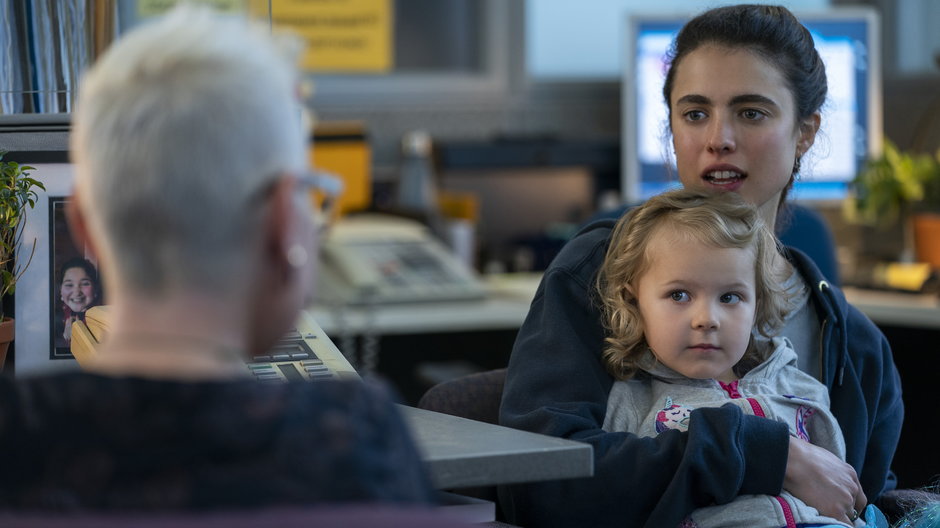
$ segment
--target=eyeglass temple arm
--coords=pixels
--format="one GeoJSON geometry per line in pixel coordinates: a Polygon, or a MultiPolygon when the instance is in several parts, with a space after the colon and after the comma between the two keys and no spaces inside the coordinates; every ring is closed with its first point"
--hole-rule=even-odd
{"type": "Polygon", "coordinates": [[[309,177],[316,188],[323,191],[323,192],[332,197],[338,196],[343,192],[344,184],[340,178],[332,174],[324,172],[316,172],[310,174],[309,177]]]}

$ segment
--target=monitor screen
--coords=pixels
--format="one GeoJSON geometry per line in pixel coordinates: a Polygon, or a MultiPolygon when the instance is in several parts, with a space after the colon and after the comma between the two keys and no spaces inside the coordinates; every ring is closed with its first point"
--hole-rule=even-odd
{"type": "MultiPolygon", "coordinates": [[[[866,158],[880,150],[882,132],[879,20],[873,9],[847,8],[814,13],[795,13],[810,31],[826,67],[828,82],[828,97],[822,109],[822,125],[814,146],[804,159],[803,168],[790,196],[804,202],[838,202],[847,195],[850,182],[866,158]]],[[[672,153],[666,106],[661,93],[666,70],[666,55],[673,39],[685,22],[692,16],[674,16],[641,15],[627,18],[626,66],[623,79],[623,168],[622,181],[624,197],[628,202],[640,201],[665,190],[679,185],[672,153]]]]}

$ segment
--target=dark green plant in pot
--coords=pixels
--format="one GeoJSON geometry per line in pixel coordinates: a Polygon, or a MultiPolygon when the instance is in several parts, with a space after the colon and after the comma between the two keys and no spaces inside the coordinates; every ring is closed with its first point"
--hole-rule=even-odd
{"type": "MultiPolygon", "coordinates": [[[[43,183],[31,177],[28,171],[36,169],[11,161],[3,161],[4,151],[0,151],[0,300],[14,293],[17,282],[29,265],[35,251],[36,239],[33,240],[29,249],[28,256],[17,254],[22,242],[26,210],[34,207],[38,196],[36,188],[46,191],[43,183]]],[[[0,306],[0,322],[5,317],[0,306]]]]}

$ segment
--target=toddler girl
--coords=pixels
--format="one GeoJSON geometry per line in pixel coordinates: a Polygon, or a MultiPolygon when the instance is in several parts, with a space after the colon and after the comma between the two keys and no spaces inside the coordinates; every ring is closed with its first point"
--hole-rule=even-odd
{"type": "MultiPolygon", "coordinates": [[[[774,237],[754,208],[734,193],[705,194],[700,191],[679,190],[656,196],[623,217],[616,226],[597,283],[606,318],[608,335],[603,356],[607,368],[617,380],[609,393],[604,429],[609,432],[622,431],[650,437],[662,434],[695,434],[697,409],[732,405],[744,412],[787,424],[791,435],[825,448],[844,459],[845,445],[841,431],[829,408],[829,397],[825,386],[796,367],[797,356],[787,338],[772,337],[792,304],[779,280],[785,270],[774,237]]],[[[747,495],[728,497],[724,504],[699,508],[686,517],[683,527],[755,527],[850,526],[821,514],[784,490],[779,496],[747,495]]],[[[858,511],[846,512],[856,526],[888,526],[882,515],[870,505],[861,516],[858,511]]],[[[702,475],[700,486],[708,487],[708,475],[702,475]]]]}

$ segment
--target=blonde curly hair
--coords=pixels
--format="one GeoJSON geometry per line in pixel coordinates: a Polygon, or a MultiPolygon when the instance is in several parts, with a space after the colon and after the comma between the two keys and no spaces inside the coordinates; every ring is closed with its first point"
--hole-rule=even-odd
{"type": "MultiPolygon", "coordinates": [[[[778,242],[755,208],[735,193],[710,193],[681,189],[654,196],[622,217],[615,226],[607,252],[596,283],[607,332],[603,357],[606,368],[616,379],[631,379],[640,369],[639,362],[648,348],[644,334],[644,325],[634,294],[638,281],[649,268],[648,244],[660,226],[669,225],[694,240],[719,248],[755,248],[755,288],[756,296],[755,327],[762,335],[770,337],[782,326],[785,315],[792,309],[792,301],[781,286],[781,277],[775,276],[774,260],[778,255],[778,242]]],[[[752,341],[739,365],[754,365],[764,360],[752,341]]]]}

